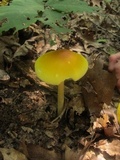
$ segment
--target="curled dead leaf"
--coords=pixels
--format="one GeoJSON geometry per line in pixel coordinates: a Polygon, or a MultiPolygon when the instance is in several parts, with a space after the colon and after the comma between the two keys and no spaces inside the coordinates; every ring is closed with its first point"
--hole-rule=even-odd
{"type": "Polygon", "coordinates": [[[101,59],[103,58],[97,58],[94,63],[93,68],[89,69],[87,73],[83,79],[83,86],[82,91],[83,89],[83,95],[86,107],[87,107],[91,114],[99,115],[100,112],[102,108],[104,102],[105,103],[109,105],[112,99],[113,93],[114,93],[114,89],[116,84],[116,79],[115,75],[111,73],[105,68],[104,63],[105,60],[101,59]]]}
{"type": "Polygon", "coordinates": [[[52,150],[48,150],[37,145],[35,145],[29,144],[28,146],[27,144],[27,148],[29,159],[32,160],[41,160],[39,159],[44,160],[42,159],[47,160],[61,160],[61,154],[54,151],[55,150],[50,151],[52,150]]]}
{"type": "Polygon", "coordinates": [[[9,148],[0,148],[0,152],[1,152],[3,156],[3,160],[27,160],[26,156],[20,152],[12,148],[8,149],[9,148]]]}

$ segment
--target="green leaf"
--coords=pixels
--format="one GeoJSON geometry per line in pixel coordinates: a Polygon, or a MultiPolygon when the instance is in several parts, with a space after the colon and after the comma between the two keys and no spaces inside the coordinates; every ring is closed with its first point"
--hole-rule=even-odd
{"type": "Polygon", "coordinates": [[[2,31],[6,31],[10,29],[10,28],[14,28],[15,27],[17,31],[24,28],[28,27],[30,24],[34,23],[37,19],[37,11],[44,11],[44,6],[42,0],[13,0],[13,1],[10,6],[4,6],[0,7],[0,24],[2,23],[1,27],[0,28],[0,33],[2,33],[2,31]],[[5,20],[6,18],[6,22],[5,20]],[[3,24],[2,22],[3,20],[3,24]]]}
{"type": "Polygon", "coordinates": [[[11,2],[10,6],[4,6],[0,7],[0,33],[1,33],[10,29],[11,28],[15,28],[16,30],[14,31],[17,31],[21,29],[26,28],[33,23],[34,23],[38,20],[40,20],[44,25],[48,25],[52,27],[52,29],[59,33],[65,33],[70,31],[70,29],[68,29],[68,25],[67,23],[69,18],[68,17],[69,13],[74,12],[76,13],[77,12],[81,13],[86,12],[91,12],[95,11],[96,8],[95,8],[88,6],[86,2],[82,0],[12,0],[12,4],[11,2]]]}
{"type": "Polygon", "coordinates": [[[107,39],[98,39],[97,42],[100,43],[106,43],[107,41],[107,39]]]}
{"type": "Polygon", "coordinates": [[[66,12],[64,13],[73,12],[78,12],[80,13],[87,12],[89,13],[94,11],[99,8],[95,7],[92,7],[88,6],[88,5],[85,1],[79,0],[54,0],[54,2],[53,4],[53,0],[48,0],[47,5],[51,7],[51,8],[61,12],[66,12]]]}
{"type": "Polygon", "coordinates": [[[42,18],[38,19],[46,25],[48,25],[52,27],[56,32],[61,33],[65,33],[70,31],[67,27],[66,25],[67,21],[68,20],[63,20],[63,16],[65,15],[59,12],[57,12],[55,11],[50,9],[46,9],[44,13],[42,18]]]}
{"type": "Polygon", "coordinates": [[[107,49],[107,51],[109,54],[110,55],[117,53],[117,50],[111,46],[107,49]]]}
{"type": "Polygon", "coordinates": [[[109,3],[113,0],[105,0],[106,3],[109,3]]]}

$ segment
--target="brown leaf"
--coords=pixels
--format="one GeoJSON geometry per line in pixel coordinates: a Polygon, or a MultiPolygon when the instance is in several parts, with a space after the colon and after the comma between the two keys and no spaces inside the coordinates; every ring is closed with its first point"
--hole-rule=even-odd
{"type": "Polygon", "coordinates": [[[104,132],[105,136],[110,137],[119,137],[119,126],[116,122],[116,117],[114,112],[112,108],[111,109],[109,105],[108,107],[105,103],[103,106],[103,107],[107,107],[109,108],[105,108],[101,111],[100,116],[100,118],[97,118],[96,121],[94,121],[93,129],[96,130],[100,129],[98,130],[101,130],[101,128],[104,132]]]}
{"type": "Polygon", "coordinates": [[[86,105],[90,112],[91,113],[95,113],[97,116],[97,113],[99,113],[102,107],[102,105],[103,103],[110,104],[114,91],[115,86],[116,84],[116,80],[115,75],[109,72],[108,71],[108,70],[104,68],[104,61],[106,60],[103,60],[99,58],[100,59],[96,59],[92,69],[89,69],[84,79],[83,80],[83,94],[85,102],[86,105]]]}
{"type": "Polygon", "coordinates": [[[4,160],[27,160],[26,156],[20,152],[12,148],[8,149],[9,148],[0,148],[0,152],[2,153],[4,160]]]}
{"type": "Polygon", "coordinates": [[[35,145],[29,144],[28,146],[27,144],[27,148],[29,157],[30,160],[61,160],[61,155],[60,154],[55,152],[54,150],[52,151],[46,149],[39,146],[40,145],[35,145]]]}
{"type": "Polygon", "coordinates": [[[80,151],[81,150],[77,150],[75,151],[71,149],[67,146],[65,148],[65,158],[63,159],[68,160],[78,160],[79,159],[80,151]]]}
{"type": "MultiPolygon", "coordinates": [[[[83,159],[82,160],[97,160],[96,154],[92,151],[88,151],[88,153],[87,151],[83,159]]],[[[80,160],[82,159],[78,159],[80,160]]]]}
{"type": "Polygon", "coordinates": [[[111,156],[120,156],[120,140],[115,139],[111,142],[110,140],[110,142],[107,140],[102,140],[98,142],[96,147],[98,148],[103,152],[105,152],[111,156]]]}
{"type": "Polygon", "coordinates": [[[73,112],[77,112],[79,115],[85,110],[83,101],[81,96],[75,96],[77,97],[72,97],[74,98],[70,101],[69,106],[69,107],[73,109],[73,112]]]}
{"type": "Polygon", "coordinates": [[[99,122],[102,126],[103,127],[107,127],[107,123],[111,123],[109,122],[109,118],[107,114],[103,114],[102,117],[99,118],[99,122]]]}
{"type": "Polygon", "coordinates": [[[30,50],[32,50],[33,46],[29,44],[29,40],[27,41],[16,50],[16,52],[15,52],[13,57],[15,58],[16,57],[23,56],[27,55],[30,50]]]}
{"type": "Polygon", "coordinates": [[[4,82],[10,80],[10,76],[6,73],[8,72],[3,71],[5,70],[0,69],[0,81],[4,82]]]}

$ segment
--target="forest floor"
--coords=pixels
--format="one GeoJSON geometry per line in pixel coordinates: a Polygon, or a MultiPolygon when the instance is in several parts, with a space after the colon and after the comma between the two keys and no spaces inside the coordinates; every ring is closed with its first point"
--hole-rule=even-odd
{"type": "MultiPolygon", "coordinates": [[[[0,37],[0,127],[0,159],[3,160],[80,160],[120,160],[120,129],[116,114],[116,107],[120,100],[119,90],[115,87],[116,83],[115,74],[108,71],[108,60],[110,55],[120,51],[120,5],[118,1],[115,1],[107,6],[103,4],[104,11],[100,14],[77,14],[72,17],[71,24],[72,33],[59,36],[54,33],[53,34],[49,28],[42,28],[40,24],[33,24],[28,28],[20,31],[12,36],[11,31],[0,37]],[[34,65],[35,61],[41,54],[51,50],[55,50],[60,48],[66,48],[82,54],[88,59],[89,65],[89,69],[87,73],[83,78],[76,82],[72,80],[67,80],[65,83],[65,108],[62,114],[58,118],[56,113],[57,105],[57,86],[48,85],[38,79],[34,71],[34,65]],[[106,16],[101,15],[106,14],[106,16]]],[[[93,4],[101,6],[100,1],[93,1],[93,4]]]]}

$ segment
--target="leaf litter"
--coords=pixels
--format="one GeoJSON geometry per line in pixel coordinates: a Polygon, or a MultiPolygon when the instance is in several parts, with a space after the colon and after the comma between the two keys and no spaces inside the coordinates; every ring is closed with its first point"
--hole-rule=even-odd
{"type": "Polygon", "coordinates": [[[40,28],[39,24],[35,24],[13,36],[6,35],[0,37],[0,109],[0,123],[1,127],[0,138],[0,157],[4,160],[38,160],[42,159],[47,160],[94,160],[119,160],[120,156],[119,152],[120,148],[120,131],[118,121],[116,115],[116,102],[119,102],[119,92],[115,87],[116,82],[115,75],[108,71],[108,61],[109,55],[120,51],[120,47],[119,43],[120,39],[119,35],[120,31],[120,21],[119,17],[120,9],[116,6],[119,6],[119,1],[115,0],[114,2],[108,3],[107,1],[91,0],[89,3],[94,6],[99,6],[104,10],[99,14],[93,13],[89,15],[85,14],[72,14],[70,24],[73,33],[61,36],[51,33],[49,28],[40,28]],[[49,50],[55,50],[63,47],[69,48],[86,56],[89,62],[89,70],[83,79],[74,83],[72,80],[66,81],[65,86],[65,104],[66,108],[61,116],[56,118],[56,110],[57,92],[56,87],[53,87],[42,82],[37,78],[34,72],[34,62],[37,57],[49,50]],[[27,37],[21,38],[26,32],[27,37]],[[32,32],[31,36],[29,36],[28,32],[32,32]],[[104,12],[106,16],[102,16],[104,12]]]}

